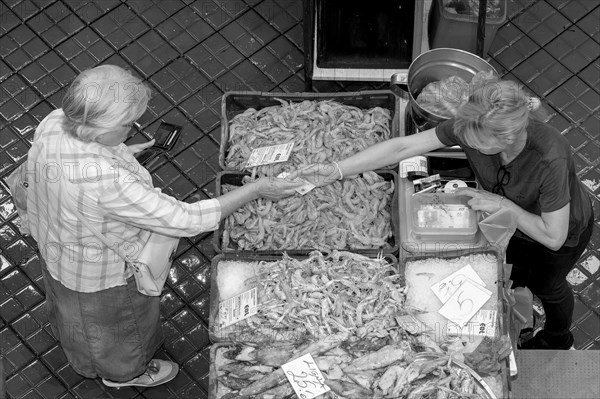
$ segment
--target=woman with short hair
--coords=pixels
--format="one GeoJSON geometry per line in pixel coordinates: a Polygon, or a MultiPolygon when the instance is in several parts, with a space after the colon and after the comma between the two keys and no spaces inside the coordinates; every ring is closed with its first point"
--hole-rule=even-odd
{"type": "Polygon", "coordinates": [[[319,187],[342,177],[380,168],[404,159],[448,146],[459,145],[463,150],[482,189],[465,188],[457,190],[457,194],[470,196],[469,205],[475,210],[493,213],[505,207],[517,217],[517,230],[507,246],[506,261],[514,266],[510,277],[514,282],[513,287],[526,286],[542,301],[546,317],[544,328],[530,340],[520,346],[525,349],[569,349],[573,344],[573,336],[570,331],[574,306],[573,294],[566,280],[567,275],[584,251],[592,233],[594,219],[591,201],[576,173],[569,143],[557,130],[544,123],[544,114],[538,99],[530,97],[521,85],[511,81],[488,82],[472,94],[466,103],[459,108],[455,117],[439,124],[436,128],[405,137],[394,138],[375,145],[336,164],[311,166],[301,173],[319,187]]]}
{"type": "Polygon", "coordinates": [[[173,379],[179,370],[176,363],[152,358],[164,339],[160,324],[159,297],[145,296],[138,292],[131,270],[118,255],[116,249],[104,245],[75,215],[77,210],[114,245],[126,251],[142,249],[151,232],[177,237],[186,237],[217,229],[219,221],[247,202],[260,197],[276,199],[293,194],[301,182],[263,178],[217,198],[191,203],[179,201],[154,189],[150,173],[136,161],[133,154],[151,146],[153,142],[128,147],[124,144],[135,121],[145,112],[151,93],[147,85],[127,71],[117,66],[104,65],[83,72],[78,75],[64,96],[62,107],[50,113],[37,127],[27,161],[28,186],[27,215],[31,234],[37,241],[40,253],[49,317],[53,331],[75,371],[88,378],[101,377],[106,386],[155,386],[173,379]]]}

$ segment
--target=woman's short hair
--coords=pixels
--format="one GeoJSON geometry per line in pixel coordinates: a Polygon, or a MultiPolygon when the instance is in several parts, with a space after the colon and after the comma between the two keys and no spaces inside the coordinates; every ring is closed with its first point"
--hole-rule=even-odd
{"type": "Polygon", "coordinates": [[[530,119],[542,120],[546,118],[545,112],[538,103],[536,108],[531,110],[531,97],[521,84],[507,80],[504,80],[486,84],[470,95],[469,101],[459,108],[455,118],[454,127],[455,134],[460,137],[468,144],[474,144],[485,142],[487,137],[493,136],[498,138],[518,135],[527,128],[530,119]]]}
{"type": "Polygon", "coordinates": [[[110,65],[102,65],[82,72],[74,80],[64,96],[62,103],[62,109],[66,117],[63,125],[66,131],[84,141],[92,141],[97,137],[113,128],[120,128],[137,120],[145,111],[152,91],[143,81],[121,67],[110,65]]]}

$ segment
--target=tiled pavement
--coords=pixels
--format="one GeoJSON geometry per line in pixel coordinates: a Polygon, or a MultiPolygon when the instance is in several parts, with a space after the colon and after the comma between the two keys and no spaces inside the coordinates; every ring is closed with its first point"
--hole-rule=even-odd
{"type": "MultiPolygon", "coordinates": [[[[214,177],[217,170],[221,95],[228,90],[299,92],[304,90],[302,7],[301,0],[200,0],[127,1],[107,0],[88,2],[72,0],[2,0],[0,7],[0,174],[3,178],[12,167],[24,159],[36,124],[59,104],[64,88],[82,70],[105,62],[124,66],[145,77],[155,91],[148,111],[140,120],[141,127],[152,132],[160,118],[185,126],[179,145],[152,171],[156,183],[177,198],[188,201],[214,196],[214,177]]],[[[48,326],[40,268],[32,239],[18,235],[16,212],[3,184],[0,188],[0,339],[4,384],[0,390],[10,398],[202,398],[207,396],[209,343],[207,331],[210,261],[214,254],[210,233],[182,240],[166,293],[162,296],[162,312],[167,339],[160,357],[175,359],[183,368],[175,381],[154,389],[105,389],[99,380],[85,379],[77,375],[67,363],[48,326]]],[[[505,77],[522,81],[529,89],[546,100],[553,112],[551,121],[570,141],[580,176],[593,195],[595,213],[600,216],[600,114],[600,64],[599,55],[600,7],[596,0],[510,0],[509,20],[499,29],[489,54],[492,62],[505,77]]],[[[574,333],[578,349],[600,349],[600,230],[597,215],[592,241],[574,272],[569,277],[576,294],[574,333]]],[[[385,88],[386,84],[315,82],[314,89],[321,92],[385,88]]],[[[141,132],[131,142],[143,141],[141,132]]]]}

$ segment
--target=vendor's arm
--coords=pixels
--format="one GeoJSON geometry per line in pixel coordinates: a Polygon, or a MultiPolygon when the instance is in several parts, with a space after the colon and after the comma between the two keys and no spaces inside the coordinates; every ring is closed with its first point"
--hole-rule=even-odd
{"type": "Polygon", "coordinates": [[[395,138],[376,144],[339,162],[339,166],[344,176],[352,175],[384,167],[388,165],[395,164],[404,159],[430,151],[444,147],[444,145],[437,136],[434,129],[430,129],[423,132],[407,136],[395,138]]]}
{"type": "Polygon", "coordinates": [[[517,220],[517,228],[534,240],[540,243],[550,249],[555,251],[562,247],[567,237],[568,233],[570,210],[570,204],[568,203],[560,209],[552,212],[542,212],[541,216],[535,215],[526,211],[513,202],[506,199],[502,201],[504,206],[508,207],[516,216],[517,220]]]}
{"type": "Polygon", "coordinates": [[[219,221],[227,216],[246,203],[259,197],[274,199],[282,198],[294,193],[294,189],[302,185],[302,181],[287,181],[282,179],[264,178],[255,182],[245,185],[218,198],[189,203],[183,202],[163,193],[157,188],[153,188],[143,182],[137,181],[119,181],[115,183],[112,190],[99,198],[98,203],[111,218],[140,228],[172,236],[192,236],[202,232],[215,230],[218,226],[219,221]]]}
{"type": "Polygon", "coordinates": [[[313,165],[301,171],[302,177],[306,178],[314,184],[318,186],[322,186],[338,179],[341,173],[344,177],[358,174],[363,172],[370,171],[390,165],[395,164],[404,159],[441,148],[445,146],[436,135],[435,129],[431,129],[423,132],[408,136],[393,138],[374,145],[343,160],[338,162],[339,169],[332,164],[313,165]]]}
{"type": "Polygon", "coordinates": [[[505,207],[515,214],[517,222],[517,228],[532,239],[552,250],[558,250],[564,243],[568,233],[570,210],[568,203],[557,210],[550,212],[542,212],[541,215],[535,215],[525,210],[511,200],[495,194],[482,190],[478,190],[470,188],[459,188],[455,194],[471,196],[468,204],[475,210],[493,213],[505,207]]]}

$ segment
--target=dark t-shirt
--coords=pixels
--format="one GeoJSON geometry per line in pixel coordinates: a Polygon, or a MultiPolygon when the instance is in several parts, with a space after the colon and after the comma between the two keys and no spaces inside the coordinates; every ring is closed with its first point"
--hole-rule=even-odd
{"type": "MultiPolygon", "coordinates": [[[[564,246],[576,246],[580,235],[586,227],[592,214],[591,201],[583,185],[577,176],[568,141],[555,129],[541,122],[532,121],[527,128],[527,142],[522,152],[504,167],[510,174],[510,180],[503,187],[505,196],[530,213],[537,215],[558,210],[570,201],[570,217],[568,235],[564,246]]],[[[436,133],[441,142],[448,146],[459,145],[464,152],[482,188],[489,192],[496,185],[498,170],[502,167],[501,154],[485,155],[470,147],[455,135],[453,127],[454,118],[437,125],[436,133]]],[[[530,239],[517,229],[515,235],[530,239]]]]}

